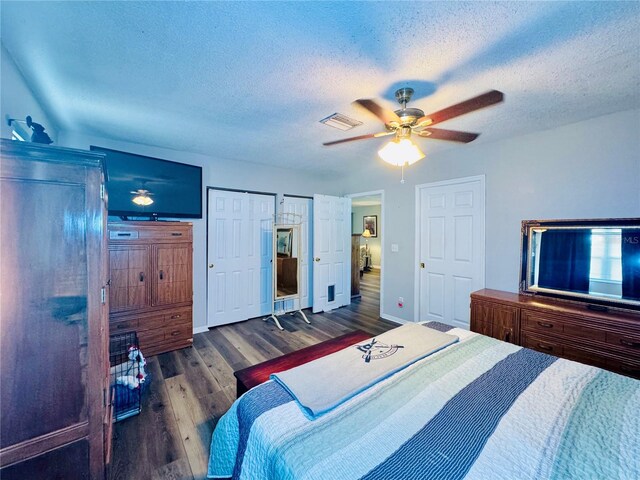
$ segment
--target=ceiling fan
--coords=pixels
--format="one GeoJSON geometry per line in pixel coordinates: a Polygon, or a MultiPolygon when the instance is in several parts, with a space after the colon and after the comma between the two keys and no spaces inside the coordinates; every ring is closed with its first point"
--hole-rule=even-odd
{"type": "Polygon", "coordinates": [[[502,102],[504,98],[503,92],[493,90],[425,116],[423,110],[416,108],[408,108],[407,104],[415,91],[411,88],[406,87],[395,91],[395,97],[402,107],[394,112],[387,109],[370,99],[358,99],[354,103],[364,108],[383,121],[386,131],[364,135],[323,143],[323,145],[328,146],[359,140],[395,135],[395,138],[379,151],[380,156],[389,163],[400,166],[414,163],[425,156],[410,139],[412,134],[422,138],[428,138],[465,143],[469,143],[478,137],[480,133],[475,133],[435,128],[431,126],[468,113],[502,102]]]}

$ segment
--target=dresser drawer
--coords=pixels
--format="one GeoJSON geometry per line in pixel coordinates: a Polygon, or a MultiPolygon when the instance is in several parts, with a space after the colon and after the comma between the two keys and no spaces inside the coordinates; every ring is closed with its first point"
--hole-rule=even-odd
{"type": "Polygon", "coordinates": [[[183,323],[188,321],[190,322],[192,318],[192,308],[185,308],[178,310],[173,310],[170,312],[165,314],[164,316],[166,324],[183,323]]]}
{"type": "Polygon", "coordinates": [[[139,319],[139,330],[159,329],[179,323],[191,322],[192,318],[192,308],[188,308],[172,310],[166,313],[159,312],[155,315],[146,316],[139,319]]]}
{"type": "Polygon", "coordinates": [[[563,354],[564,358],[578,362],[602,368],[609,368],[608,361],[605,353],[601,353],[587,349],[581,348],[571,344],[565,344],[563,347],[563,354]]]}
{"type": "Polygon", "coordinates": [[[522,313],[522,328],[529,331],[549,335],[557,335],[561,334],[567,337],[600,341],[605,342],[605,332],[588,324],[588,322],[577,317],[571,317],[561,318],[555,315],[523,310],[522,313]]]}
{"type": "Polygon", "coordinates": [[[187,224],[167,225],[169,224],[154,225],[147,222],[141,225],[132,222],[132,224],[108,224],[108,234],[110,243],[117,242],[127,242],[144,243],[148,244],[158,241],[165,243],[168,241],[175,242],[192,242],[192,231],[191,224],[187,224]]]}
{"type": "Polygon", "coordinates": [[[182,340],[191,338],[193,330],[191,322],[183,323],[172,326],[165,329],[165,333],[164,338],[166,341],[173,340],[182,340]]]}
{"type": "Polygon", "coordinates": [[[564,322],[559,318],[552,315],[524,310],[521,311],[521,325],[524,330],[546,334],[559,334],[563,333],[564,327],[564,322]]]}
{"type": "Polygon", "coordinates": [[[563,332],[565,336],[576,337],[576,338],[593,340],[600,341],[604,342],[606,334],[602,329],[597,329],[585,324],[581,324],[579,319],[575,319],[576,323],[572,322],[565,323],[563,328],[563,332]]]}
{"type": "Polygon", "coordinates": [[[139,329],[139,324],[138,319],[127,319],[129,320],[110,321],[109,326],[110,335],[111,334],[127,332],[139,329]]]}
{"type": "Polygon", "coordinates": [[[619,347],[633,356],[640,357],[640,335],[636,334],[630,333],[606,332],[606,341],[608,344],[615,345],[619,347]]]}
{"type": "Polygon", "coordinates": [[[138,333],[138,338],[142,352],[147,355],[145,349],[147,346],[156,344],[164,341],[165,337],[165,329],[160,329],[140,331],[138,333]]]}
{"type": "Polygon", "coordinates": [[[155,316],[141,317],[139,320],[139,331],[154,330],[162,330],[165,326],[167,322],[164,315],[160,314],[155,316]]]}
{"type": "Polygon", "coordinates": [[[552,355],[557,356],[562,356],[564,352],[564,346],[561,341],[541,336],[533,335],[527,332],[522,332],[521,341],[523,347],[528,348],[552,355]]]}
{"type": "Polygon", "coordinates": [[[152,228],[140,228],[138,232],[139,237],[141,240],[154,241],[172,241],[179,242],[183,241],[192,242],[191,229],[192,228],[176,227],[174,228],[162,228],[158,229],[152,228]]]}
{"type": "Polygon", "coordinates": [[[581,363],[602,368],[610,368],[605,354],[604,354],[572,344],[564,343],[560,340],[523,333],[523,346],[535,350],[545,353],[581,363]]]}
{"type": "Polygon", "coordinates": [[[607,367],[612,370],[616,371],[624,375],[625,375],[640,379],[640,360],[636,361],[627,359],[628,360],[620,360],[611,358],[607,360],[607,367]]]}

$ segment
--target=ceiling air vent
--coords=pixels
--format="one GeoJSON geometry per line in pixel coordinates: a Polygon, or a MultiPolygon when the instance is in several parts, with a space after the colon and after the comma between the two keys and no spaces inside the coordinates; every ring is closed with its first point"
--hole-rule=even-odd
{"type": "Polygon", "coordinates": [[[320,123],[336,128],[343,131],[349,130],[362,124],[362,122],[352,119],[342,114],[338,113],[335,113],[321,120],[320,119],[320,123]]]}

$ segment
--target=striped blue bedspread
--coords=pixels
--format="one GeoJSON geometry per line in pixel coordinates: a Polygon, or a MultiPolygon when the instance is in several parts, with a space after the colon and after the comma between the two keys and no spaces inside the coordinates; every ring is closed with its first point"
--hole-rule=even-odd
{"type": "Polygon", "coordinates": [[[640,381],[523,348],[459,329],[451,329],[462,340],[382,381],[316,420],[309,420],[285,390],[272,380],[244,394],[218,422],[212,439],[208,478],[229,477],[248,480],[327,479],[430,480],[481,479],[485,480],[606,479],[640,480],[640,381]]]}

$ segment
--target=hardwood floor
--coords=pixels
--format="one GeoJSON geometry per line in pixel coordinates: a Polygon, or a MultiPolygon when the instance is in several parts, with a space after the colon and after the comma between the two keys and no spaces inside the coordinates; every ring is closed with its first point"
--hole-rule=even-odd
{"type": "Polygon", "coordinates": [[[364,297],[366,302],[370,302],[377,305],[379,311],[380,285],[381,273],[380,269],[371,269],[370,271],[363,274],[360,285],[360,294],[364,297]]]}
{"type": "Polygon", "coordinates": [[[205,479],[211,436],[217,419],[225,413],[235,399],[236,385],[233,371],[315,344],[357,329],[363,330],[375,336],[398,325],[379,318],[380,270],[373,270],[364,274],[361,283],[361,297],[348,306],[329,313],[315,314],[305,311],[312,324],[307,326],[298,316],[280,316],[285,331],[279,331],[272,322],[265,322],[260,318],[212,329],[207,332],[195,335],[193,347],[167,353],[147,359],[151,382],[144,394],[141,414],[118,423],[114,427],[113,457],[110,470],[110,480],[178,479],[205,479]]]}

